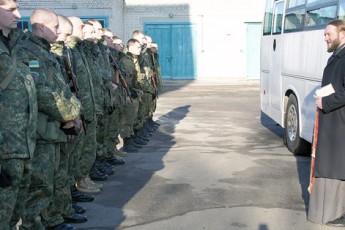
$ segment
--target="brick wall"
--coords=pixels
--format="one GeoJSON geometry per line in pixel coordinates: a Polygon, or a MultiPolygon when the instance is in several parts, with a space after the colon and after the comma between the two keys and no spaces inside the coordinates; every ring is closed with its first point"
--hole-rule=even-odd
{"type": "MultiPolygon", "coordinates": [[[[133,31],[138,29],[143,31],[144,27],[144,24],[150,22],[161,22],[184,21],[190,21],[189,14],[190,16],[189,10],[189,6],[183,4],[181,5],[127,5],[124,11],[125,18],[124,21],[124,31],[125,39],[129,39],[133,31]],[[181,15],[178,17],[170,18],[168,14],[181,15]]],[[[149,2],[148,0],[145,2],[149,2]]]]}
{"type": "Polygon", "coordinates": [[[109,29],[112,30],[115,35],[123,36],[123,0],[63,0],[17,0],[20,6],[20,10],[22,15],[27,17],[31,15],[32,11],[37,7],[48,8],[54,11],[58,14],[69,16],[73,15],[76,16],[87,16],[91,17],[102,16],[107,16],[109,21],[109,29]]]}

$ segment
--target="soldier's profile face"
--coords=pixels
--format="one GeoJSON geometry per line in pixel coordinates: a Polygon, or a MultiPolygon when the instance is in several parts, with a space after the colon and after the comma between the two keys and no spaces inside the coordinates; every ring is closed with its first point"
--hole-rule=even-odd
{"type": "Polygon", "coordinates": [[[55,43],[60,33],[59,26],[59,24],[58,19],[56,15],[54,15],[50,18],[52,19],[47,23],[44,24],[45,27],[44,32],[44,38],[50,43],[55,43]]]}
{"type": "Polygon", "coordinates": [[[124,47],[123,43],[121,39],[117,39],[113,41],[114,47],[117,51],[123,52],[124,48],[124,47]]]}
{"type": "Polygon", "coordinates": [[[16,28],[17,28],[17,24],[19,19],[21,18],[21,16],[18,9],[18,4],[15,2],[11,0],[7,1],[5,1],[6,3],[2,5],[0,5],[0,19],[1,17],[0,24],[0,29],[5,30],[10,30],[16,28]]]}
{"type": "Polygon", "coordinates": [[[137,42],[135,43],[129,47],[129,51],[133,54],[136,55],[140,55],[141,51],[141,44],[137,42]]]}
{"type": "Polygon", "coordinates": [[[78,37],[82,40],[83,40],[85,36],[84,31],[84,23],[80,22],[79,24],[75,24],[73,27],[73,35],[77,36],[78,37]]]}
{"type": "Polygon", "coordinates": [[[103,35],[102,26],[99,22],[94,23],[93,25],[95,32],[95,38],[97,39],[101,39],[102,35],[103,35]]]}
{"type": "Polygon", "coordinates": [[[84,35],[84,39],[93,40],[95,39],[95,31],[93,26],[88,24],[85,24],[84,29],[83,27],[84,35]]]}

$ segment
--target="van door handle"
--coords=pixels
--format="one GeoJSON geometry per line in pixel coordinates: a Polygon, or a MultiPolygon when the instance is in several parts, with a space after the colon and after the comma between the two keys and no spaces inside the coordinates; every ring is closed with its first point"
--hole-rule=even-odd
{"type": "Polygon", "coordinates": [[[276,39],[274,39],[273,44],[273,51],[277,50],[276,49],[276,39]]]}

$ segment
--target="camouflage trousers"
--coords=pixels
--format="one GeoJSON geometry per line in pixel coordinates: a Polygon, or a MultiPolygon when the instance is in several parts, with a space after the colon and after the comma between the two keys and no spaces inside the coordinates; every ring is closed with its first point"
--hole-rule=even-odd
{"type": "Polygon", "coordinates": [[[87,130],[83,133],[85,134],[80,135],[75,147],[73,150],[73,163],[72,172],[73,178],[77,181],[85,178],[89,173],[95,161],[96,157],[97,142],[96,141],[96,116],[93,121],[87,121],[85,125],[87,130]]]}
{"type": "Polygon", "coordinates": [[[60,158],[55,160],[54,186],[52,201],[46,209],[42,211],[41,216],[42,221],[45,227],[52,227],[64,222],[63,217],[69,216],[75,213],[72,207],[72,199],[70,187],[71,187],[71,180],[70,176],[71,172],[71,167],[73,163],[72,151],[75,147],[79,137],[75,137],[74,141],[60,143],[60,158]]]}
{"type": "Polygon", "coordinates": [[[133,99],[133,101],[129,103],[125,106],[123,108],[122,119],[122,123],[120,135],[122,138],[126,138],[132,136],[130,135],[134,135],[134,131],[133,127],[136,120],[137,120],[139,104],[139,99],[137,98],[138,99],[133,99]]]}
{"type": "Polygon", "coordinates": [[[134,124],[134,130],[138,130],[142,128],[147,119],[148,115],[149,108],[151,95],[150,93],[144,92],[144,94],[141,99],[141,101],[139,104],[138,115],[136,120],[134,124]]]}
{"type": "Polygon", "coordinates": [[[150,94],[151,97],[149,97],[148,104],[148,106],[149,104],[147,113],[148,117],[146,118],[151,119],[153,117],[153,113],[154,113],[156,109],[157,99],[155,95],[154,94],[150,94]]]}
{"type": "Polygon", "coordinates": [[[108,123],[108,128],[106,136],[106,143],[105,141],[106,147],[106,157],[110,157],[114,156],[116,152],[115,149],[115,145],[119,143],[118,136],[119,136],[122,124],[122,114],[123,110],[122,107],[118,107],[111,115],[109,120],[108,123]]]}
{"type": "Polygon", "coordinates": [[[44,230],[45,228],[42,222],[41,218],[41,214],[49,205],[53,198],[54,178],[54,172],[57,171],[57,162],[59,162],[60,156],[60,147],[59,143],[37,143],[32,161],[32,166],[31,181],[28,194],[25,205],[24,215],[22,217],[22,224],[19,229],[32,230],[44,230]]]}
{"type": "Polygon", "coordinates": [[[109,120],[110,122],[112,116],[115,111],[113,111],[110,115],[108,110],[105,106],[104,108],[103,115],[97,117],[97,128],[96,132],[97,146],[96,158],[97,160],[101,160],[105,158],[106,157],[107,149],[106,141],[108,133],[109,125],[109,120]]]}
{"type": "Polygon", "coordinates": [[[0,230],[8,230],[13,228],[22,216],[25,201],[30,183],[30,175],[31,165],[29,159],[7,159],[5,160],[0,160],[0,164],[2,169],[6,171],[12,178],[12,186],[8,187],[0,187],[0,230]]]}

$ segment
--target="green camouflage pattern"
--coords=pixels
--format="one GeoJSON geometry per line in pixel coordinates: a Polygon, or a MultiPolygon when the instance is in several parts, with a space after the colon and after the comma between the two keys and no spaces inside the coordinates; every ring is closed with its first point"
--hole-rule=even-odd
{"type": "Polygon", "coordinates": [[[102,76],[99,70],[98,56],[99,54],[100,53],[95,50],[94,51],[95,44],[93,41],[85,40],[83,40],[80,46],[80,49],[88,64],[92,79],[92,82],[94,91],[95,113],[96,114],[103,114],[104,97],[103,84],[102,76]]]}
{"type": "Polygon", "coordinates": [[[96,122],[96,117],[95,120],[90,122],[86,122],[86,130],[85,135],[81,135],[79,138],[78,142],[73,152],[73,164],[72,169],[73,175],[74,177],[77,181],[85,178],[89,173],[96,158],[96,122]]]}
{"type": "Polygon", "coordinates": [[[161,93],[163,90],[163,81],[162,76],[161,69],[159,61],[159,54],[157,53],[153,53],[154,61],[156,69],[157,86],[158,93],[161,93]]]}
{"type": "Polygon", "coordinates": [[[61,72],[60,64],[58,62],[55,55],[50,52],[50,44],[42,38],[36,36],[29,32],[28,31],[29,39],[25,40],[21,51],[26,53],[27,57],[27,61],[35,81],[37,92],[37,96],[39,116],[39,120],[40,124],[37,129],[38,139],[43,142],[66,141],[66,138],[63,132],[59,129],[60,125],[60,122],[67,122],[76,119],[80,114],[81,105],[79,101],[71,92],[61,72]]]}
{"type": "MultiPolygon", "coordinates": [[[[137,92],[138,95],[142,91],[139,89],[140,85],[138,81],[138,71],[140,71],[140,68],[138,64],[138,59],[131,54],[132,53],[127,52],[127,54],[122,57],[119,61],[120,66],[120,70],[125,79],[128,86],[131,90],[137,92]]],[[[123,138],[131,137],[129,136],[134,135],[134,131],[133,127],[138,115],[139,102],[140,98],[139,97],[133,98],[132,102],[127,103],[123,108],[121,117],[122,123],[120,132],[120,136],[123,138]]]]}
{"type": "Polygon", "coordinates": [[[20,47],[19,41],[27,39],[27,36],[19,30],[12,30],[9,35],[8,47],[0,40],[0,83],[4,80],[12,69],[17,68],[7,88],[3,90],[0,96],[0,167],[12,177],[12,186],[4,188],[0,188],[0,229],[9,230],[14,226],[22,215],[24,208],[23,204],[27,196],[30,178],[30,160],[33,156],[36,142],[37,109],[36,89],[29,69],[22,61],[17,51],[20,47]],[[13,62],[13,56],[17,56],[17,61],[13,62]]]}
{"type": "Polygon", "coordinates": [[[12,68],[18,68],[7,88],[2,93],[0,96],[0,113],[1,117],[0,122],[0,159],[25,158],[32,158],[35,146],[37,118],[37,110],[36,87],[30,74],[30,70],[22,61],[17,51],[20,46],[18,40],[27,39],[25,35],[17,30],[13,30],[9,35],[11,39],[9,45],[12,50],[12,55],[18,54],[16,66],[13,66],[12,58],[9,51],[5,45],[0,41],[0,82],[2,82],[12,68]]]}
{"type": "Polygon", "coordinates": [[[52,201],[53,197],[54,185],[54,172],[56,172],[56,165],[59,164],[60,154],[60,143],[37,143],[34,155],[35,156],[31,162],[32,166],[32,172],[31,181],[27,198],[25,204],[25,209],[24,214],[22,217],[22,224],[20,227],[21,230],[34,230],[44,230],[45,228],[42,222],[40,214],[47,208],[52,201]]]}
{"type": "MultiPolygon", "coordinates": [[[[70,51],[71,64],[78,87],[78,98],[81,102],[82,106],[82,114],[84,115],[85,121],[86,132],[79,137],[75,144],[75,147],[72,152],[72,160],[69,174],[73,177],[73,181],[70,185],[75,184],[75,179],[79,180],[85,177],[88,173],[83,172],[88,172],[91,168],[96,156],[96,127],[94,126],[96,117],[95,101],[95,97],[93,79],[87,58],[82,49],[83,43],[78,37],[72,36],[67,51],[70,51]],[[82,168],[83,173],[81,173],[80,168],[82,168]]],[[[69,205],[66,203],[64,213],[66,215],[71,212],[69,205]]]]}
{"type": "Polygon", "coordinates": [[[30,182],[30,173],[31,165],[29,159],[12,159],[0,160],[0,164],[2,169],[6,171],[12,178],[12,186],[4,188],[0,187],[0,230],[9,230],[13,228],[19,220],[22,215],[24,208],[25,200],[27,195],[30,182]]]}
{"type": "Polygon", "coordinates": [[[140,67],[140,72],[145,75],[144,76],[140,82],[141,86],[143,91],[151,93],[155,93],[155,89],[152,84],[151,81],[152,76],[153,64],[150,60],[150,49],[144,48],[138,58],[139,65],[140,67]]]}
{"type": "MultiPolygon", "coordinates": [[[[79,117],[81,105],[79,101],[72,93],[69,88],[61,71],[61,66],[57,59],[57,56],[50,52],[50,45],[47,41],[28,32],[29,39],[23,42],[22,50],[27,56],[27,62],[34,78],[37,90],[38,110],[38,119],[36,148],[32,162],[33,167],[30,187],[25,206],[25,210],[22,221],[21,229],[45,229],[40,215],[47,216],[43,214],[53,200],[53,187],[57,188],[56,184],[59,170],[60,158],[60,142],[67,142],[67,137],[60,128],[61,122],[66,122],[74,120],[79,117]]],[[[60,219],[56,222],[63,222],[62,216],[55,216],[60,219]]]]}
{"type": "Polygon", "coordinates": [[[86,121],[93,121],[95,118],[95,97],[94,90],[93,81],[90,68],[85,55],[82,51],[82,41],[80,41],[78,37],[72,36],[71,41],[68,45],[68,50],[70,53],[71,60],[71,64],[75,77],[78,88],[78,98],[82,104],[82,108],[81,112],[84,116],[86,121]]]}

